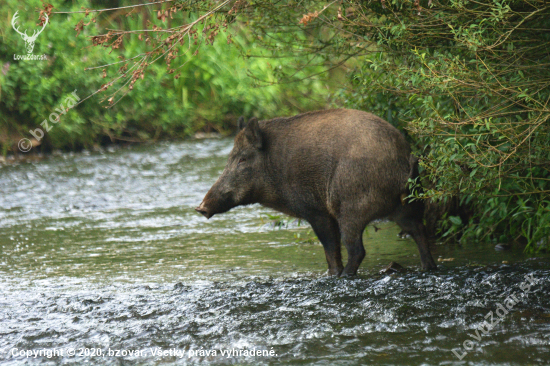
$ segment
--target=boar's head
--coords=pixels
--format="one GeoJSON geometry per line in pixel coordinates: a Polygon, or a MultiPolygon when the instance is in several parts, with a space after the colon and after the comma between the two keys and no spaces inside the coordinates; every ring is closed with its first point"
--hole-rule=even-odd
{"type": "Polygon", "coordinates": [[[251,118],[246,125],[242,116],[239,121],[239,131],[235,138],[234,146],[229,155],[227,163],[225,168],[221,175],[207,193],[202,202],[195,210],[203,215],[207,218],[219,213],[223,213],[237,206],[256,203],[263,184],[262,174],[264,165],[264,155],[262,151],[263,143],[262,136],[257,118],[251,118]]]}

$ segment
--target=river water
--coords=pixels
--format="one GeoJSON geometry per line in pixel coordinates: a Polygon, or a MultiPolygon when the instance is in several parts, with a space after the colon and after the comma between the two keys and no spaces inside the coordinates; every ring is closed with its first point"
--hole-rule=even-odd
{"type": "Polygon", "coordinates": [[[0,364],[80,365],[219,364],[258,365],[550,365],[550,261],[548,255],[526,256],[520,248],[496,252],[492,246],[469,243],[461,245],[434,245],[432,251],[440,267],[436,273],[419,272],[420,260],[413,240],[397,238],[398,229],[391,223],[377,223],[365,232],[366,257],[356,278],[327,278],[324,252],[307,225],[290,220],[257,205],[236,209],[208,220],[193,211],[222,170],[233,141],[226,139],[157,144],[97,152],[52,156],[39,162],[0,166],[0,364]],[[410,269],[406,272],[389,275],[378,272],[393,260],[410,269]]]}

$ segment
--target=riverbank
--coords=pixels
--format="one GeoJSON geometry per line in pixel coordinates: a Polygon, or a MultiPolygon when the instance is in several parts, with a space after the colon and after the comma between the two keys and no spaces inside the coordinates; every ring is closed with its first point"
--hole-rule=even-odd
{"type": "MultiPolygon", "coordinates": [[[[148,145],[158,143],[169,142],[174,140],[165,139],[165,140],[150,142],[152,141],[117,143],[113,143],[103,146],[95,145],[90,149],[83,149],[79,151],[66,151],[56,150],[43,152],[32,149],[26,152],[20,152],[17,154],[9,154],[5,156],[0,155],[0,164],[8,165],[31,162],[39,162],[49,157],[64,156],[74,156],[74,154],[79,154],[88,155],[91,153],[98,153],[113,152],[120,149],[129,148],[136,145],[148,145]]],[[[193,135],[182,139],[179,141],[188,141],[210,139],[219,139],[227,136],[229,133],[225,135],[217,132],[198,132],[193,135]]]]}

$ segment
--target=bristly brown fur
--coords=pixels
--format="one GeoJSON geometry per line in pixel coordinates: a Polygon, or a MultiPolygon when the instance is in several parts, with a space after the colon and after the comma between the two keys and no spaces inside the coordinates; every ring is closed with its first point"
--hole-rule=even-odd
{"type": "Polygon", "coordinates": [[[402,205],[401,196],[407,189],[408,179],[413,177],[417,168],[409,146],[402,134],[394,127],[377,116],[357,110],[337,109],[310,112],[287,118],[276,118],[265,121],[251,120],[237,135],[224,172],[210,190],[197,210],[208,217],[240,205],[258,203],[287,214],[307,220],[311,225],[324,247],[330,273],[337,275],[354,275],[365,255],[362,239],[362,233],[367,224],[373,220],[387,217],[397,222],[402,229],[412,235],[419,248],[423,269],[435,269],[436,265],[429,251],[425,230],[422,222],[423,204],[419,200],[402,205]],[[348,264],[343,268],[340,251],[341,242],[346,246],[348,253],[348,264]]]}

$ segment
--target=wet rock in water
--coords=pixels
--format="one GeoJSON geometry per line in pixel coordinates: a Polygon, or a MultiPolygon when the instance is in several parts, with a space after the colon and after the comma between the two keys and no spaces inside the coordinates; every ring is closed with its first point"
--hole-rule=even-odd
{"type": "Polygon", "coordinates": [[[498,243],[500,244],[495,245],[495,248],[493,248],[497,251],[503,251],[508,250],[510,249],[510,245],[506,244],[498,243]]]}
{"type": "Polygon", "coordinates": [[[102,298],[100,296],[99,298],[94,300],[95,299],[85,299],[81,301],[81,302],[83,306],[90,306],[95,304],[99,304],[103,302],[102,298]]]}
{"type": "Polygon", "coordinates": [[[173,288],[175,290],[185,290],[185,285],[181,282],[179,282],[175,284],[173,288]]]}
{"type": "Polygon", "coordinates": [[[406,270],[404,267],[397,263],[392,261],[390,264],[380,271],[378,272],[381,274],[385,274],[402,273],[406,271],[406,270]]]}

